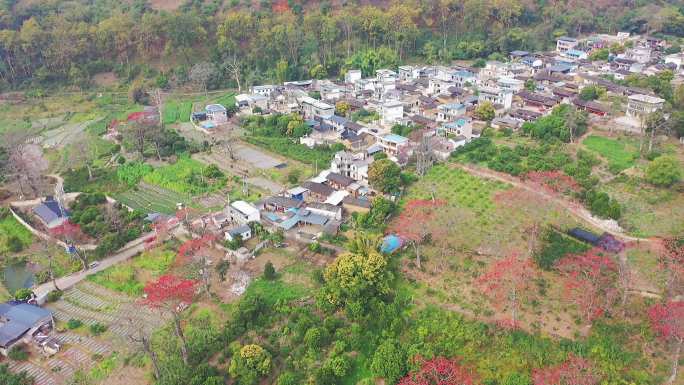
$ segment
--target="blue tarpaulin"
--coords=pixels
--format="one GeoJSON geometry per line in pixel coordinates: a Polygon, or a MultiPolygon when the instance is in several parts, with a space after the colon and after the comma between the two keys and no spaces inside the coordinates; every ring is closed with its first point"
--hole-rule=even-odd
{"type": "Polygon", "coordinates": [[[380,250],[382,253],[391,254],[402,246],[401,238],[395,235],[387,235],[383,240],[380,250]]]}

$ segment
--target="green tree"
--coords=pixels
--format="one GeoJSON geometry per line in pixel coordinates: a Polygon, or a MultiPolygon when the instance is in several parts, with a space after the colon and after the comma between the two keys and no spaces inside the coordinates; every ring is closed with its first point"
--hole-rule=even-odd
{"type": "Polygon", "coordinates": [[[401,170],[397,164],[388,159],[382,159],[373,162],[369,167],[368,174],[369,184],[375,189],[381,192],[386,193],[394,192],[398,191],[401,184],[401,170]]]}
{"type": "Polygon", "coordinates": [[[264,268],[264,272],[263,275],[265,279],[270,280],[274,280],[276,277],[276,271],[274,266],[271,261],[269,261],[265,264],[264,268]]]}
{"type": "Polygon", "coordinates": [[[579,96],[581,100],[588,101],[592,101],[600,98],[606,93],[606,89],[600,86],[596,85],[590,85],[583,88],[580,92],[579,96]]]}
{"type": "Polygon", "coordinates": [[[667,156],[660,156],[649,164],[646,170],[646,178],[648,182],[656,186],[664,187],[668,187],[680,181],[682,173],[678,160],[673,157],[667,156]]]}
{"type": "Polygon", "coordinates": [[[484,102],[479,104],[477,108],[475,109],[474,114],[478,119],[485,121],[491,121],[495,116],[496,112],[491,102],[484,102]]]}
{"type": "Polygon", "coordinates": [[[397,382],[406,372],[406,355],[405,351],[395,339],[387,339],[378,347],[373,356],[371,364],[371,369],[375,376],[384,378],[386,383],[393,384],[397,382]]]}
{"type": "Polygon", "coordinates": [[[259,378],[264,377],[270,373],[272,365],[272,361],[270,353],[257,344],[251,344],[240,347],[239,351],[235,351],[231,360],[229,368],[229,374],[236,379],[238,384],[243,385],[253,385],[258,383],[259,378]]]}

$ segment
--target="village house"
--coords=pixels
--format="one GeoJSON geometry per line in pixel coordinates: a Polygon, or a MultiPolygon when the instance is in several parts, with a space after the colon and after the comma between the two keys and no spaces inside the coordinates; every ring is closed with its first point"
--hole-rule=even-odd
{"type": "Polygon", "coordinates": [[[368,167],[373,162],[373,158],[362,152],[356,154],[346,151],[340,151],[336,153],[331,162],[331,172],[343,175],[352,179],[358,182],[367,183],[368,177],[368,167]]]}
{"type": "Polygon", "coordinates": [[[46,228],[51,229],[57,228],[68,221],[68,212],[55,200],[49,195],[42,203],[35,207],[32,210],[35,215],[46,228]]]}
{"type": "Polygon", "coordinates": [[[393,100],[392,101],[388,101],[382,104],[380,111],[381,118],[383,123],[384,124],[389,126],[400,122],[403,117],[404,107],[402,102],[393,100]]]}
{"type": "Polygon", "coordinates": [[[570,37],[564,36],[557,39],[556,51],[562,54],[567,52],[569,50],[575,49],[579,44],[579,40],[570,37]]]}
{"type": "Polygon", "coordinates": [[[54,321],[52,312],[39,306],[25,303],[17,303],[9,302],[0,304],[0,354],[7,356],[12,348],[21,344],[29,344],[35,342],[40,335],[46,336],[54,327],[54,321]]]}
{"type": "Polygon", "coordinates": [[[320,215],[339,221],[342,219],[342,207],[326,203],[316,202],[310,202],[304,208],[312,213],[320,215]]]}
{"type": "Polygon", "coordinates": [[[345,74],[345,83],[350,84],[352,84],[362,79],[362,74],[361,70],[349,69],[345,74]]]}
{"type": "Polygon", "coordinates": [[[513,93],[502,89],[497,87],[482,87],[478,89],[478,103],[489,102],[495,105],[500,105],[506,110],[511,108],[512,104],[513,93]]]}
{"type": "Polygon", "coordinates": [[[344,190],[346,189],[355,182],[355,180],[347,176],[334,172],[330,172],[326,177],[327,184],[331,187],[336,190],[344,190]]]}
{"type": "Polygon", "coordinates": [[[233,241],[239,237],[244,241],[251,239],[252,236],[251,229],[248,225],[242,225],[231,229],[225,232],[225,239],[229,241],[233,241]]]}
{"type": "Polygon", "coordinates": [[[462,136],[466,138],[466,140],[470,140],[472,136],[473,127],[472,123],[472,119],[467,117],[463,116],[451,122],[446,123],[442,125],[438,128],[438,132],[443,135],[462,136]]]}
{"type": "Polygon", "coordinates": [[[298,99],[303,114],[305,118],[310,119],[319,116],[325,118],[331,117],[335,113],[335,108],[334,106],[315,99],[309,96],[305,96],[298,99]]]}
{"type": "Polygon", "coordinates": [[[219,104],[210,104],[205,107],[206,116],[208,120],[217,125],[223,124],[227,122],[227,109],[223,105],[219,104]]]}
{"type": "Polygon", "coordinates": [[[399,135],[393,134],[386,134],[378,137],[378,143],[383,151],[390,156],[394,156],[398,155],[401,149],[409,145],[409,139],[399,135]]]}
{"type": "Polygon", "coordinates": [[[455,119],[460,116],[465,115],[466,111],[466,107],[462,104],[458,103],[451,103],[449,104],[442,104],[437,107],[437,120],[442,122],[451,121],[455,119]]]}
{"type": "Polygon", "coordinates": [[[332,195],[335,190],[327,185],[321,183],[310,181],[308,181],[303,183],[302,187],[306,189],[309,193],[304,196],[304,200],[309,201],[318,201],[322,202],[328,199],[329,196],[332,195]]]}
{"type": "Polygon", "coordinates": [[[251,87],[251,93],[255,95],[265,96],[270,98],[272,94],[274,94],[277,89],[277,85],[257,85],[251,87]]]}
{"type": "Polygon", "coordinates": [[[661,109],[663,107],[665,100],[661,98],[653,96],[641,94],[637,94],[628,96],[628,103],[626,112],[627,116],[637,119],[645,118],[649,114],[661,109]]]}
{"type": "Polygon", "coordinates": [[[256,207],[249,203],[244,201],[238,200],[230,203],[229,208],[229,212],[231,221],[235,223],[242,224],[247,224],[251,222],[258,222],[260,219],[259,211],[256,207]]]}

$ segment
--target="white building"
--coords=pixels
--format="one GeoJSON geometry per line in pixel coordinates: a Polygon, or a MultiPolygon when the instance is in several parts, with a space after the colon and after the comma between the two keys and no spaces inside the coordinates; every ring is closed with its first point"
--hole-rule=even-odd
{"type": "Polygon", "coordinates": [[[368,183],[368,166],[373,162],[373,158],[367,155],[363,152],[356,154],[346,151],[341,151],[336,153],[331,162],[331,172],[346,176],[351,178],[358,182],[368,183]]]}
{"type": "Polygon", "coordinates": [[[351,70],[351,69],[346,72],[345,77],[345,83],[351,84],[361,80],[362,76],[362,74],[361,70],[351,70]]]}
{"type": "Polygon", "coordinates": [[[684,53],[681,52],[679,53],[672,54],[665,56],[664,60],[665,64],[673,64],[675,65],[677,70],[680,70],[684,69],[684,53]]]}
{"type": "Polygon", "coordinates": [[[398,80],[398,74],[394,71],[387,69],[380,69],[376,71],[376,77],[378,81],[385,82],[393,82],[397,80],[398,80]]]}
{"type": "Polygon", "coordinates": [[[308,96],[304,96],[299,99],[300,105],[305,118],[312,118],[318,116],[325,118],[329,117],[333,115],[335,110],[335,107],[329,104],[320,101],[308,96]]]}
{"type": "Polygon", "coordinates": [[[437,121],[443,121],[441,122],[451,121],[460,116],[464,115],[466,112],[466,108],[463,104],[457,103],[450,103],[448,104],[442,104],[437,107],[437,121]]]}
{"type": "Polygon", "coordinates": [[[258,209],[250,203],[243,201],[235,201],[230,204],[229,209],[229,213],[232,221],[241,225],[245,225],[251,222],[260,222],[260,213],[258,209]]]}
{"type": "Polygon", "coordinates": [[[557,40],[557,44],[556,51],[563,54],[569,50],[575,49],[579,44],[578,40],[574,38],[563,36],[565,37],[561,37],[557,40]]]}
{"type": "Polygon", "coordinates": [[[473,128],[471,119],[466,117],[461,117],[451,122],[444,124],[438,128],[438,132],[444,134],[444,135],[449,134],[456,137],[461,136],[465,137],[466,141],[470,141],[473,136],[472,128],[473,128]]]}
{"type": "Polygon", "coordinates": [[[513,92],[507,91],[497,87],[479,87],[478,102],[481,103],[487,101],[493,104],[503,106],[504,109],[510,109],[512,105],[512,100],[513,92]]]}
{"type": "Polygon", "coordinates": [[[223,105],[219,104],[210,104],[205,107],[205,111],[208,119],[215,124],[221,124],[227,122],[227,109],[223,105]]]}
{"type": "Polygon", "coordinates": [[[386,134],[386,135],[378,137],[378,143],[385,153],[391,156],[396,156],[402,148],[406,147],[409,143],[409,139],[405,137],[399,135],[393,134],[386,134]]]}
{"type": "Polygon", "coordinates": [[[524,89],[524,82],[521,80],[509,77],[502,77],[497,80],[497,85],[501,90],[516,93],[524,89]]]}
{"type": "Polygon", "coordinates": [[[244,241],[249,240],[252,236],[251,232],[251,228],[247,225],[242,225],[235,228],[229,230],[225,232],[225,239],[229,241],[233,241],[239,236],[244,241]]]}
{"type": "Polygon", "coordinates": [[[398,67],[399,72],[398,73],[398,79],[403,82],[407,82],[418,79],[421,75],[422,69],[414,66],[407,65],[398,67]]]}
{"type": "Polygon", "coordinates": [[[665,100],[658,97],[640,94],[637,94],[629,96],[626,114],[632,118],[641,119],[649,114],[661,109],[663,107],[665,100]]]}
{"type": "Polygon", "coordinates": [[[273,92],[275,92],[277,87],[274,85],[258,85],[256,86],[252,86],[251,89],[252,94],[266,96],[266,97],[270,97],[273,92]]]}
{"type": "Polygon", "coordinates": [[[388,125],[392,125],[400,122],[403,117],[403,103],[400,101],[388,101],[382,104],[380,113],[383,124],[388,125]]]}

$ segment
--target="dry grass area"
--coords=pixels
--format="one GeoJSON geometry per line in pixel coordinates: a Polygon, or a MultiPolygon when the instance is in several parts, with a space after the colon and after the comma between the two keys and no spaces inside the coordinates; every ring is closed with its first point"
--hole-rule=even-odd
{"type": "Polygon", "coordinates": [[[185,2],[182,0],[150,0],[149,4],[153,9],[157,10],[172,11],[177,9],[185,2]]]}

